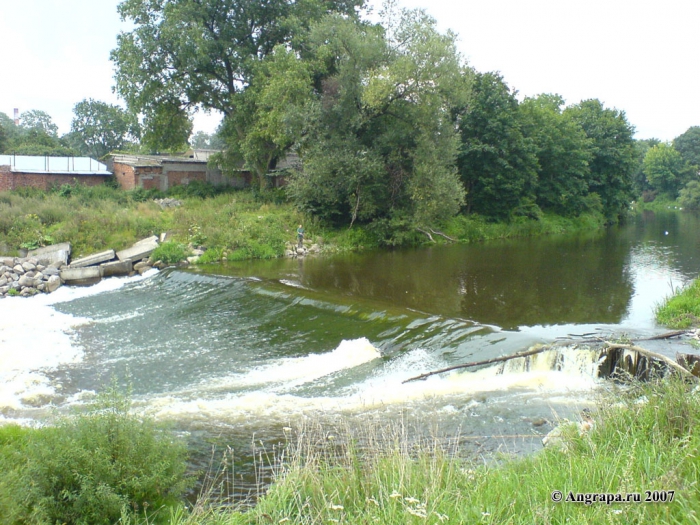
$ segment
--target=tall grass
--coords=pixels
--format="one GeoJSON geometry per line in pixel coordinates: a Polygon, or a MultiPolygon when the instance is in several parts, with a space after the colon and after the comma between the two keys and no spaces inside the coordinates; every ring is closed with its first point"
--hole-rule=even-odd
{"type": "Polygon", "coordinates": [[[700,325],[700,279],[697,279],[685,288],[676,290],[674,294],[666,299],[663,303],[656,308],[656,318],[659,323],[671,328],[682,329],[700,325]]]}
{"type": "Polygon", "coordinates": [[[339,523],[354,524],[400,524],[479,523],[498,524],[567,523],[576,524],[605,523],[657,523],[700,524],[700,395],[695,387],[676,380],[639,384],[626,391],[614,389],[602,399],[594,416],[596,423],[589,433],[580,434],[572,424],[564,434],[567,447],[547,448],[532,456],[518,459],[505,458],[486,464],[455,459],[455,445],[446,445],[438,440],[418,441],[401,430],[376,427],[364,435],[365,443],[359,448],[356,428],[330,442],[327,433],[303,433],[279,454],[275,482],[251,510],[200,505],[194,510],[181,510],[170,518],[173,525],[221,525],[274,523],[315,524],[339,523]],[[552,491],[561,491],[563,496],[592,493],[617,494],[639,493],[642,503],[581,503],[552,501],[552,491]],[[674,491],[672,502],[644,502],[648,491],[674,491]]]}

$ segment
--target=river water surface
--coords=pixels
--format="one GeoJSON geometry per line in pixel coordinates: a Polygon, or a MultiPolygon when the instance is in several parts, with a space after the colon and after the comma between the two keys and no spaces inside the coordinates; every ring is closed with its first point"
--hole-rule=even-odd
{"type": "MultiPolygon", "coordinates": [[[[498,450],[519,453],[541,447],[540,439],[560,417],[574,417],[582,407],[591,403],[596,385],[594,355],[563,346],[561,351],[543,354],[529,362],[472,371],[456,371],[403,385],[403,380],[427,371],[525,350],[532,345],[585,334],[647,336],[665,331],[654,323],[653,306],[700,273],[700,220],[690,213],[641,215],[625,225],[594,233],[508,240],[489,243],[219,265],[194,271],[168,270],[126,280],[110,279],[88,289],[62,289],[49,296],[3,299],[0,308],[0,420],[39,421],[53,409],[80,404],[114,378],[132,385],[135,405],[182,430],[204,462],[210,446],[232,446],[239,454],[243,488],[250,482],[253,442],[265,446],[282,441],[306,420],[331,429],[342,423],[355,428],[366,422],[397,422],[418,434],[438,434],[459,439],[468,453],[485,454],[498,450]]],[[[659,342],[653,349],[672,354],[670,342],[659,342]]]]}

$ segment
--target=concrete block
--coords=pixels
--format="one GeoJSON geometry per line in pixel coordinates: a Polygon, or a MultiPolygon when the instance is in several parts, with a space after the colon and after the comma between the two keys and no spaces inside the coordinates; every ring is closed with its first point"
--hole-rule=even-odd
{"type": "Polygon", "coordinates": [[[111,249],[105,251],[87,256],[76,260],[72,260],[70,266],[72,268],[77,268],[96,265],[112,260],[115,256],[115,251],[111,249]]]}
{"type": "Polygon", "coordinates": [[[71,247],[70,243],[61,243],[40,248],[28,252],[28,257],[34,258],[46,265],[56,263],[68,264],[71,251],[71,247]]]}
{"type": "Polygon", "coordinates": [[[157,243],[159,238],[155,235],[152,236],[138,241],[134,244],[137,245],[149,243],[153,243],[153,242],[157,243]]]}
{"type": "Polygon", "coordinates": [[[120,261],[124,261],[128,260],[134,262],[147,258],[158,246],[157,242],[154,241],[150,242],[140,242],[127,249],[117,252],[117,257],[120,261]]]}
{"type": "Polygon", "coordinates": [[[102,277],[100,267],[92,266],[93,267],[75,268],[65,268],[60,271],[60,277],[66,285],[83,286],[99,283],[102,277]]]}
{"type": "Polygon", "coordinates": [[[123,276],[128,275],[132,270],[132,263],[130,259],[125,261],[117,261],[106,263],[101,264],[100,267],[101,268],[103,277],[119,276],[123,276]]]}

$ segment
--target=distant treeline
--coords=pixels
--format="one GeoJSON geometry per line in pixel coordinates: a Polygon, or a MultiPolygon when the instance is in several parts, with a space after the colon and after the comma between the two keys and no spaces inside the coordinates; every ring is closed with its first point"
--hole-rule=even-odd
{"type": "Polygon", "coordinates": [[[455,214],[477,214],[496,220],[535,219],[548,212],[569,216],[599,212],[609,223],[619,220],[634,199],[652,200],[658,195],[675,200],[681,193],[689,206],[700,199],[700,127],[693,127],[669,144],[654,139],[637,141],[624,112],[592,99],[569,105],[558,95],[546,94],[520,100],[499,74],[474,71],[456,50],[456,34],[438,32],[435,21],[422,10],[399,9],[393,2],[386,3],[376,24],[365,18],[363,0],[272,0],[262,3],[256,0],[165,1],[124,0],[118,8],[122,17],[133,24],[133,30],[120,34],[111,58],[115,66],[116,90],[126,103],[127,110],[88,99],[77,104],[71,133],[59,139],[48,115],[36,111],[23,114],[19,128],[1,113],[0,151],[33,152],[46,142],[47,155],[61,147],[98,156],[115,149],[174,152],[190,146],[223,149],[215,161],[227,170],[250,169],[261,189],[280,161],[293,152],[302,162],[288,171],[287,197],[302,210],[337,226],[366,224],[389,243],[400,243],[404,236],[437,228],[455,214]],[[216,135],[192,134],[192,114],[198,110],[221,112],[224,118],[216,135]]]}

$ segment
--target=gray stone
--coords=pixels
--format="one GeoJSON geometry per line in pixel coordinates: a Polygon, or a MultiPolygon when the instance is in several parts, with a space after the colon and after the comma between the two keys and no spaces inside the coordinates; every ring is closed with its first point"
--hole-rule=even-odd
{"type": "Polygon", "coordinates": [[[19,275],[15,273],[12,273],[10,277],[14,282],[17,282],[19,279],[19,275]]]}
{"type": "Polygon", "coordinates": [[[51,266],[47,266],[42,272],[45,276],[59,275],[61,271],[57,268],[51,266]]]}
{"type": "Polygon", "coordinates": [[[24,261],[26,262],[21,263],[22,268],[27,272],[32,271],[36,269],[36,265],[28,261],[24,261]]]}
{"type": "Polygon", "coordinates": [[[152,269],[152,267],[147,265],[142,267],[137,270],[140,275],[142,275],[148,271],[152,269]]]}
{"type": "Polygon", "coordinates": [[[196,256],[200,256],[204,254],[204,250],[198,249],[193,249],[192,251],[192,255],[196,256]]]}
{"type": "Polygon", "coordinates": [[[30,270],[25,273],[25,276],[29,277],[34,278],[37,272],[30,270]]]}
{"type": "Polygon", "coordinates": [[[102,277],[100,267],[94,267],[74,268],[65,268],[60,271],[60,278],[65,282],[63,283],[70,285],[85,286],[98,283],[102,277]]]}
{"type": "Polygon", "coordinates": [[[121,261],[129,260],[133,262],[139,261],[148,257],[158,246],[157,242],[153,241],[151,242],[140,242],[131,247],[121,251],[117,252],[117,258],[121,261]]]}
{"type": "Polygon", "coordinates": [[[8,286],[12,289],[18,290],[20,289],[20,285],[19,285],[18,281],[14,281],[8,286]]]}
{"type": "Polygon", "coordinates": [[[24,275],[20,277],[18,282],[21,287],[32,287],[36,286],[35,280],[31,277],[26,276],[28,275],[24,275]]]}
{"type": "Polygon", "coordinates": [[[43,283],[38,284],[36,288],[40,291],[43,292],[46,290],[46,283],[45,283],[41,282],[43,283]]]}
{"type": "Polygon", "coordinates": [[[151,265],[146,262],[142,261],[133,265],[133,270],[139,272],[142,268],[147,267],[151,268],[151,265]]]}
{"type": "Polygon", "coordinates": [[[43,266],[45,265],[37,264],[37,268],[36,269],[41,272],[47,267],[43,266]]]}
{"type": "Polygon", "coordinates": [[[105,251],[90,255],[76,260],[72,260],[70,264],[70,268],[76,268],[97,265],[114,259],[115,255],[115,251],[110,249],[105,251]]]}
{"type": "Polygon", "coordinates": [[[23,275],[25,272],[25,271],[21,265],[18,264],[13,267],[13,271],[17,274],[23,275]]]}
{"type": "Polygon", "coordinates": [[[2,276],[1,278],[0,276],[0,287],[1,287],[5,286],[8,282],[8,279],[6,277],[2,276]]]}
{"type": "Polygon", "coordinates": [[[132,270],[132,262],[129,260],[125,261],[117,261],[101,264],[100,267],[103,277],[117,276],[121,276],[128,275],[132,270]]]}
{"type": "Polygon", "coordinates": [[[190,264],[194,264],[197,263],[200,257],[196,255],[188,257],[187,256],[187,260],[190,264]]]}
{"type": "Polygon", "coordinates": [[[46,280],[46,278],[42,272],[38,272],[33,276],[35,280],[39,281],[46,280]]]}
{"type": "Polygon", "coordinates": [[[152,236],[138,241],[133,245],[146,244],[158,243],[158,237],[155,235],[152,236]]]}
{"type": "Polygon", "coordinates": [[[50,276],[46,284],[46,291],[50,293],[54,292],[57,289],[62,285],[60,277],[56,275],[51,275],[53,276],[50,276]]]}
{"type": "Polygon", "coordinates": [[[4,257],[0,259],[0,263],[4,266],[13,267],[16,263],[13,257],[4,257]]]}
{"type": "Polygon", "coordinates": [[[8,286],[3,286],[1,287],[0,288],[0,295],[5,294],[9,291],[10,287],[8,286]]]}

